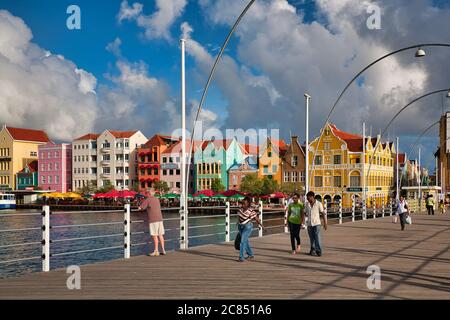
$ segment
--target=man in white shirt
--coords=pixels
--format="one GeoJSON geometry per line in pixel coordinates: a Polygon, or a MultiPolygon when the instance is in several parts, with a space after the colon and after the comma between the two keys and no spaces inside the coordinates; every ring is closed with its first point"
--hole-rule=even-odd
{"type": "Polygon", "coordinates": [[[406,218],[409,213],[409,207],[404,195],[400,195],[400,198],[397,204],[397,208],[396,213],[399,217],[400,219],[401,229],[403,232],[404,228],[405,230],[406,218]]]}
{"type": "Polygon", "coordinates": [[[307,227],[311,245],[310,255],[316,255],[320,257],[322,255],[321,238],[320,239],[321,222],[320,215],[323,215],[324,225],[324,229],[327,230],[327,216],[324,209],[322,203],[316,200],[314,192],[310,191],[306,194],[307,202],[305,208],[306,214],[308,218],[307,227]]]}

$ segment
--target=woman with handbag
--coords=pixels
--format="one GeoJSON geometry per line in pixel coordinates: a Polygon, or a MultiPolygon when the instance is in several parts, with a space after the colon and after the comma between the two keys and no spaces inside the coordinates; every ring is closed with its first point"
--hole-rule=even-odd
{"type": "Polygon", "coordinates": [[[252,200],[248,197],[246,197],[242,200],[242,204],[239,210],[238,214],[239,222],[238,226],[239,234],[241,239],[240,244],[240,253],[239,257],[238,262],[244,262],[248,259],[254,259],[254,254],[249,243],[249,238],[253,230],[253,221],[255,221],[263,228],[264,228],[261,223],[256,210],[251,207],[252,200]],[[248,255],[245,258],[245,252],[248,255]]]}
{"type": "Polygon", "coordinates": [[[408,217],[409,213],[409,207],[404,195],[400,195],[400,198],[398,202],[396,214],[398,214],[400,220],[401,228],[402,232],[405,229],[406,219],[408,217]]]}

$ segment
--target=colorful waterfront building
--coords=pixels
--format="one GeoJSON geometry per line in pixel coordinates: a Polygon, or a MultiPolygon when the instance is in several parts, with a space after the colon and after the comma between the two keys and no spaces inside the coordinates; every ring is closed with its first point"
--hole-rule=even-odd
{"type": "Polygon", "coordinates": [[[290,144],[286,147],[286,151],[284,153],[282,157],[281,165],[282,177],[282,187],[290,184],[293,188],[292,189],[300,193],[304,192],[305,182],[305,172],[306,168],[305,163],[305,146],[300,144],[298,141],[298,136],[292,136],[290,144]]]}
{"type": "Polygon", "coordinates": [[[39,160],[39,176],[38,180],[40,189],[45,190],[52,190],[63,193],[72,191],[72,148],[71,144],[63,143],[56,143],[50,142],[46,144],[39,146],[38,150],[39,160]]]}
{"type": "Polygon", "coordinates": [[[286,151],[286,143],[282,140],[275,140],[267,137],[262,145],[259,149],[258,170],[259,168],[258,175],[260,177],[267,177],[274,180],[280,185],[282,181],[282,172],[281,165],[283,156],[286,151]]]}
{"type": "Polygon", "coordinates": [[[96,187],[103,187],[111,185],[118,190],[134,188],[138,182],[137,178],[138,174],[137,166],[138,156],[137,151],[138,147],[146,143],[148,140],[143,133],[137,130],[129,131],[122,131],[106,130],[99,134],[86,134],[74,140],[72,144],[72,158],[73,180],[72,185],[74,191],[78,190],[89,185],[96,187]]]}
{"type": "Polygon", "coordinates": [[[137,148],[138,159],[137,157],[138,165],[137,177],[140,191],[144,191],[154,186],[154,183],[161,180],[161,156],[163,152],[174,144],[178,142],[179,138],[158,134],[156,134],[144,144],[137,148]]]}
{"type": "MultiPolygon", "coordinates": [[[[170,188],[169,193],[181,193],[181,183],[182,179],[181,176],[182,144],[181,140],[179,140],[164,151],[162,152],[160,170],[161,168],[161,181],[165,181],[170,188]]],[[[189,174],[188,193],[192,193],[194,188],[194,167],[193,156],[191,161],[186,160],[186,163],[190,163],[189,174]]],[[[187,140],[186,145],[186,159],[187,159],[189,151],[190,142],[191,141],[187,140]]],[[[193,150],[195,153],[195,145],[193,150]]]]}
{"type": "Polygon", "coordinates": [[[358,203],[363,198],[363,182],[365,180],[367,205],[372,206],[375,202],[376,206],[387,205],[391,196],[392,187],[394,183],[394,161],[396,151],[393,142],[381,143],[379,134],[376,138],[367,137],[342,131],[333,124],[328,123],[321,131],[321,137],[317,137],[310,143],[309,154],[309,160],[310,190],[314,191],[320,200],[327,200],[327,202],[336,202],[343,198],[343,206],[351,207],[353,197],[358,203]],[[374,158],[368,179],[367,174],[369,170],[369,161],[374,158]],[[365,144],[365,151],[363,154],[363,144],[365,144]],[[317,156],[313,159],[315,151],[317,156]]]}
{"type": "Polygon", "coordinates": [[[3,125],[3,126],[0,132],[0,190],[9,190],[17,188],[16,174],[26,167],[31,162],[38,159],[38,147],[47,143],[50,141],[45,131],[39,130],[16,128],[3,125]]]}
{"type": "Polygon", "coordinates": [[[34,160],[29,163],[25,165],[25,166],[21,171],[16,174],[16,182],[17,190],[34,190],[38,188],[38,160],[34,160]]]}
{"type": "Polygon", "coordinates": [[[234,190],[239,191],[242,181],[247,175],[252,174],[258,174],[258,169],[257,156],[252,155],[245,158],[243,163],[237,163],[231,166],[228,172],[228,190],[234,190]]]}
{"type": "Polygon", "coordinates": [[[244,147],[235,139],[205,141],[198,147],[194,153],[194,171],[195,183],[194,188],[196,192],[198,191],[211,189],[212,183],[215,179],[219,179],[225,188],[229,187],[228,174],[228,170],[234,165],[243,163],[246,153],[244,147]]]}

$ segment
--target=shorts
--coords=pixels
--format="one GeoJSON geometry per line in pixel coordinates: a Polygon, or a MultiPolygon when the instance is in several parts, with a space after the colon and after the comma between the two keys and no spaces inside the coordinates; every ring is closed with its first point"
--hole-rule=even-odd
{"type": "Polygon", "coordinates": [[[165,233],[165,232],[162,220],[158,222],[150,223],[149,226],[150,235],[153,236],[157,236],[164,235],[165,233]]]}

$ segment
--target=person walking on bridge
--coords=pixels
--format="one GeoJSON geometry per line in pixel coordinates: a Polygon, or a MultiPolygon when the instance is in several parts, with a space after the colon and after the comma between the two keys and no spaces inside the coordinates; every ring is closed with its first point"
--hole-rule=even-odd
{"type": "Polygon", "coordinates": [[[300,197],[299,193],[294,193],[292,197],[292,202],[288,206],[287,210],[288,220],[288,225],[290,233],[292,252],[292,254],[300,253],[301,248],[300,229],[301,231],[302,222],[304,219],[304,205],[299,201],[300,197]]]}
{"type": "Polygon", "coordinates": [[[320,216],[323,215],[324,225],[324,229],[327,230],[328,223],[327,216],[322,203],[317,200],[313,191],[309,191],[306,196],[307,200],[305,211],[308,218],[307,227],[311,245],[311,248],[309,254],[314,255],[321,256],[323,252],[322,250],[320,233],[321,227],[321,221],[320,216]]]}
{"type": "Polygon", "coordinates": [[[429,194],[426,199],[426,206],[428,214],[429,215],[434,215],[434,210],[435,202],[433,196],[434,195],[429,194]]]}
{"type": "Polygon", "coordinates": [[[397,207],[396,214],[398,214],[400,220],[401,228],[402,232],[405,229],[406,219],[409,214],[410,210],[407,202],[404,195],[400,195],[400,198],[398,202],[397,207]]]}
{"type": "Polygon", "coordinates": [[[165,246],[164,236],[165,232],[163,222],[163,220],[160,203],[159,199],[154,196],[156,190],[152,188],[146,193],[146,197],[137,210],[142,211],[147,210],[149,228],[150,234],[153,240],[154,244],[154,249],[153,253],[150,253],[149,256],[160,256],[159,247],[159,243],[161,243],[161,255],[166,255],[165,246]]]}
{"type": "Polygon", "coordinates": [[[241,238],[240,245],[240,253],[238,261],[240,262],[244,262],[248,259],[253,259],[254,255],[253,251],[249,243],[249,238],[253,230],[253,221],[255,221],[263,228],[257,212],[252,206],[251,198],[247,196],[242,200],[242,204],[238,212],[238,217],[239,221],[238,226],[238,230],[241,238]],[[245,252],[248,255],[245,258],[245,252]]]}

